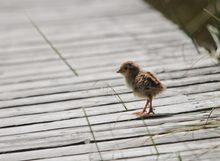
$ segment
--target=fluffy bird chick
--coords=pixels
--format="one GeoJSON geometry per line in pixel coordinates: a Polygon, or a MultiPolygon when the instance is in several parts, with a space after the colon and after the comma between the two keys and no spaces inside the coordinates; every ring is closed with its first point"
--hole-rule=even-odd
{"type": "Polygon", "coordinates": [[[161,82],[155,75],[150,72],[146,72],[140,69],[139,65],[132,61],[128,61],[124,63],[123,63],[120,68],[117,72],[118,73],[122,74],[125,78],[127,85],[133,90],[134,94],[140,97],[145,98],[147,99],[146,103],[144,107],[143,111],[133,113],[139,116],[147,115],[151,113],[154,114],[153,108],[152,105],[152,101],[153,97],[164,91],[166,88],[167,87],[163,84],[161,82]],[[148,112],[145,111],[149,108],[148,112]]]}

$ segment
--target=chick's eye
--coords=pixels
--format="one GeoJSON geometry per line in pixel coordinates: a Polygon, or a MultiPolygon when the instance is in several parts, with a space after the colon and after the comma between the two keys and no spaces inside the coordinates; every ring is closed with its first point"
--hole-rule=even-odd
{"type": "Polygon", "coordinates": [[[127,70],[129,68],[126,67],[123,69],[127,70]]]}

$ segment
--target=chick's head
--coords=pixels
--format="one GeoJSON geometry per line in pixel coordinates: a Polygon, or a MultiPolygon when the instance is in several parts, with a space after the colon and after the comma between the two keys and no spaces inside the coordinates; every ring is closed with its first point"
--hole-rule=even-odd
{"type": "Polygon", "coordinates": [[[132,61],[128,61],[124,63],[120,66],[120,69],[116,72],[119,73],[125,76],[130,75],[136,75],[140,70],[140,68],[138,64],[132,61]]]}

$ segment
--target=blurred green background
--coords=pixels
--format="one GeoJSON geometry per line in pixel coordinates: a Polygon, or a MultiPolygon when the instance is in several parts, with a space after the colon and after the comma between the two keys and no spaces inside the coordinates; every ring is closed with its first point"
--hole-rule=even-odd
{"type": "Polygon", "coordinates": [[[166,17],[171,20],[175,23],[179,25],[179,26],[193,41],[195,45],[201,46],[206,48],[209,52],[216,52],[219,45],[216,41],[220,40],[220,34],[219,36],[220,26],[220,22],[218,19],[220,16],[220,0],[145,0],[146,2],[161,12],[166,17]],[[211,29],[209,30],[207,29],[207,25],[211,25],[211,29]],[[213,36],[215,37],[217,38],[213,38],[213,36]]]}

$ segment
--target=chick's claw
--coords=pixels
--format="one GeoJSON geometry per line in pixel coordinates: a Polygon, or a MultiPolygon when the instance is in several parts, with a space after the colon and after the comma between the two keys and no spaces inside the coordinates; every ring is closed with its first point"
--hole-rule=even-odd
{"type": "Polygon", "coordinates": [[[155,112],[153,111],[149,111],[148,114],[153,114],[154,116],[155,112]]]}
{"type": "Polygon", "coordinates": [[[141,112],[143,111],[139,112],[134,112],[133,114],[140,117],[142,116],[149,115],[145,112],[141,112]]]}

